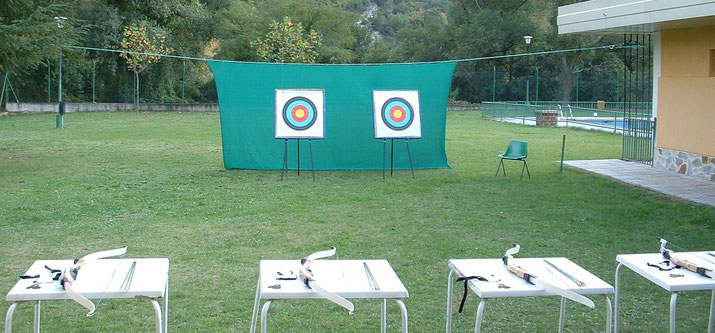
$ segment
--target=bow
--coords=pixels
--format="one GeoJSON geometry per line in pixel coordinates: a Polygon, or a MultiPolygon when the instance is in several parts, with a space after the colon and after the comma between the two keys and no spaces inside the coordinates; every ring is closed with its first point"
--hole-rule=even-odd
{"type": "Polygon", "coordinates": [[[661,244],[660,251],[664,258],[668,260],[677,266],[683,267],[688,270],[709,278],[715,279],[715,274],[714,276],[713,271],[714,270],[699,266],[684,259],[679,258],[673,255],[674,253],[673,251],[666,248],[668,242],[662,238],[658,238],[661,244]]]}
{"type": "Polygon", "coordinates": [[[310,269],[310,266],[314,260],[335,255],[336,251],[336,247],[331,247],[331,249],[314,253],[301,260],[300,275],[305,284],[321,296],[342,307],[348,310],[351,315],[354,311],[354,307],[353,303],[344,298],[321,287],[319,283],[317,282],[310,269]]]}
{"type": "Polygon", "coordinates": [[[507,250],[502,260],[507,267],[508,271],[516,275],[527,282],[554,294],[556,294],[587,306],[593,309],[595,306],[591,300],[579,294],[553,285],[528,272],[522,268],[512,263],[513,255],[519,252],[520,248],[519,244],[514,244],[514,247],[507,250]]]}
{"type": "Polygon", "coordinates": [[[125,254],[127,250],[127,246],[115,249],[96,252],[75,260],[73,265],[64,269],[60,278],[60,283],[70,297],[72,299],[76,302],[89,310],[85,317],[90,317],[94,315],[96,308],[94,303],[74,290],[74,285],[76,282],[81,268],[86,264],[98,259],[117,256],[125,254]]]}

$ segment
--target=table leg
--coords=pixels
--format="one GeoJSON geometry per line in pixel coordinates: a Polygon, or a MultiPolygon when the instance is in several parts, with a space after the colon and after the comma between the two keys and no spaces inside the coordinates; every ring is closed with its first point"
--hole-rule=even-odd
{"type": "Polygon", "coordinates": [[[251,324],[250,329],[250,333],[255,333],[256,329],[258,310],[258,308],[260,304],[260,296],[261,282],[260,275],[259,277],[256,290],[256,295],[255,295],[253,311],[251,324]]]}
{"type": "Polygon", "coordinates": [[[163,300],[164,315],[163,320],[163,331],[164,333],[168,333],[168,328],[169,298],[169,290],[168,273],[167,275],[167,281],[165,287],[164,295],[163,300]]]}
{"type": "Polygon", "coordinates": [[[611,333],[612,315],[612,306],[610,298],[606,295],[604,295],[606,300],[607,311],[606,320],[607,321],[606,326],[606,333],[611,333]]]}
{"type": "Polygon", "coordinates": [[[156,333],[162,333],[163,321],[162,316],[162,312],[161,308],[159,304],[156,300],[152,298],[150,301],[153,307],[155,312],[156,328],[156,333]]]}
{"type": "Polygon", "coordinates": [[[482,298],[478,306],[475,323],[475,333],[479,333],[481,330],[481,324],[483,319],[484,309],[486,301],[486,299],[482,298]]]}
{"type": "Polygon", "coordinates": [[[565,298],[563,297],[561,297],[560,304],[560,312],[559,323],[558,332],[561,333],[562,333],[564,328],[565,312],[565,303],[566,305],[565,298]]]}
{"type": "Polygon", "coordinates": [[[712,292],[711,300],[710,313],[709,320],[708,333],[715,333],[715,288],[712,292]]]}
{"type": "Polygon", "coordinates": [[[41,306],[41,300],[40,302],[39,300],[35,302],[34,311],[34,332],[36,333],[40,333],[40,326],[41,306]]]}
{"type": "Polygon", "coordinates": [[[382,313],[381,322],[381,331],[382,333],[386,333],[387,329],[387,299],[382,299],[381,308],[381,315],[382,313]]]}
{"type": "Polygon", "coordinates": [[[400,308],[402,316],[402,333],[408,333],[408,319],[407,310],[405,305],[402,300],[396,299],[397,304],[400,308]]]}
{"type": "Polygon", "coordinates": [[[676,331],[676,306],[678,293],[674,291],[671,295],[670,308],[670,333],[675,333],[676,331]]]}
{"type": "Polygon", "coordinates": [[[452,308],[452,303],[453,283],[454,283],[453,279],[454,271],[450,270],[448,277],[447,303],[446,322],[446,333],[450,333],[451,331],[452,308]]]}
{"type": "Polygon", "coordinates": [[[7,333],[11,333],[12,329],[12,319],[14,312],[16,308],[19,304],[18,302],[13,302],[8,309],[6,316],[5,325],[5,332],[7,333]]]}
{"type": "Polygon", "coordinates": [[[268,310],[270,306],[271,302],[271,300],[267,300],[264,304],[262,309],[261,318],[261,332],[263,333],[267,333],[267,324],[268,310]]]}
{"type": "Polygon", "coordinates": [[[620,303],[619,305],[620,283],[620,270],[623,264],[619,263],[615,271],[615,293],[614,297],[615,307],[614,320],[613,329],[614,333],[618,333],[619,329],[619,309],[620,303]]]}

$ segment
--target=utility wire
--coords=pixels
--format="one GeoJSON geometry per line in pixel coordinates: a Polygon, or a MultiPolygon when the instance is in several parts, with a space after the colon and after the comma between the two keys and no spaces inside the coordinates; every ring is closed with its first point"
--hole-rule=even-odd
{"type": "Polygon", "coordinates": [[[599,46],[554,50],[540,51],[506,55],[490,56],[437,61],[412,62],[396,63],[377,63],[355,64],[317,64],[295,63],[273,63],[261,62],[241,61],[195,57],[176,55],[120,50],[103,48],[79,46],[62,46],[68,49],[85,50],[106,52],[132,54],[154,56],[169,58],[188,60],[252,64],[296,65],[304,65],[313,66],[317,65],[324,66],[348,66],[371,65],[392,65],[399,64],[403,65],[412,64],[428,64],[468,62],[508,58],[534,56],[555,54],[584,51],[593,50],[608,50],[642,48],[642,45],[612,44],[599,46]]]}

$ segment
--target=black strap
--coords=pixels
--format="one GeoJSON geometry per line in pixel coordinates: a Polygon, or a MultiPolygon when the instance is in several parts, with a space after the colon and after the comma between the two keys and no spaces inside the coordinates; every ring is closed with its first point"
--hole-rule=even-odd
{"type": "Polygon", "coordinates": [[[59,280],[60,277],[62,273],[62,271],[58,269],[53,269],[46,265],[45,264],[45,269],[49,270],[51,274],[55,274],[52,276],[52,280],[59,280]]]}
{"type": "Polygon", "coordinates": [[[661,271],[669,271],[681,267],[676,265],[671,266],[671,262],[668,260],[666,260],[656,264],[651,263],[647,263],[647,266],[652,267],[658,268],[660,272],[661,271]]]}
{"type": "Polygon", "coordinates": [[[34,276],[28,275],[24,275],[20,276],[20,279],[39,279],[40,275],[39,274],[37,275],[32,275],[34,276]]]}
{"type": "Polygon", "coordinates": [[[464,277],[457,278],[457,282],[462,281],[464,281],[464,290],[459,309],[459,313],[462,313],[465,302],[467,297],[468,291],[468,287],[467,285],[469,280],[476,279],[480,281],[488,282],[489,281],[485,278],[480,276],[468,276],[464,277]]]}

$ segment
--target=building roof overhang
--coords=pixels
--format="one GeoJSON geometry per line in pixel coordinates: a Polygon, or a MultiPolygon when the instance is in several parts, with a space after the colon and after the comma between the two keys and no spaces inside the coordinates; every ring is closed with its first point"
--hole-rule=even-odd
{"type": "Polygon", "coordinates": [[[580,33],[648,33],[665,30],[706,26],[715,26],[715,0],[592,0],[559,7],[557,21],[559,34],[580,33]]]}

